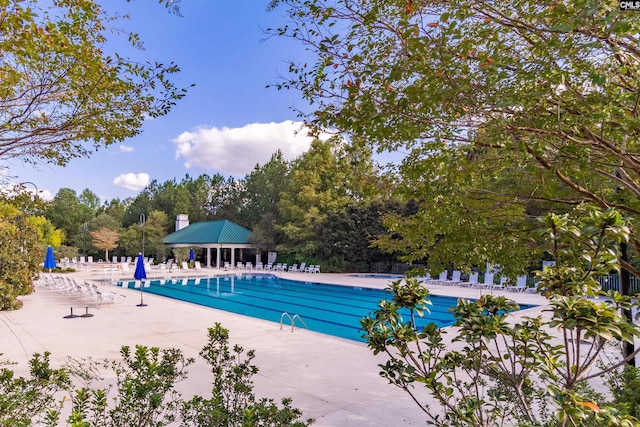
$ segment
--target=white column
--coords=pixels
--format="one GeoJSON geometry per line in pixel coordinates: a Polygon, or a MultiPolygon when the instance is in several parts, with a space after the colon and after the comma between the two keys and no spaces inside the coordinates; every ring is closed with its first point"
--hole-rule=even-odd
{"type": "Polygon", "coordinates": [[[230,248],[231,252],[231,263],[230,263],[233,269],[235,266],[235,250],[234,248],[230,248]]]}
{"type": "Polygon", "coordinates": [[[207,247],[207,265],[206,265],[209,269],[211,266],[211,248],[209,247],[207,247]]]}
{"type": "Polygon", "coordinates": [[[219,245],[216,249],[216,268],[220,269],[221,259],[221,249],[219,245]]]}

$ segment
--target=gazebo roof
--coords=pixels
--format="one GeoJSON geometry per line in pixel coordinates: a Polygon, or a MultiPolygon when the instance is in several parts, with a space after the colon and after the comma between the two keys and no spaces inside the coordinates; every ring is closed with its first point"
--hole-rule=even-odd
{"type": "Polygon", "coordinates": [[[249,244],[248,239],[251,234],[251,231],[243,227],[228,220],[217,220],[213,221],[193,223],[182,229],[172,233],[163,238],[163,243],[171,245],[182,244],[235,244],[249,244]]]}

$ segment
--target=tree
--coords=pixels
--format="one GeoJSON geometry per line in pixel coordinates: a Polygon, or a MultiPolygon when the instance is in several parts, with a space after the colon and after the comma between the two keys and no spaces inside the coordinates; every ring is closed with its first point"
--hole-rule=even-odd
{"type": "Polygon", "coordinates": [[[39,269],[38,265],[42,260],[39,242],[40,238],[36,228],[30,220],[29,216],[21,212],[14,206],[5,202],[0,202],[0,310],[11,310],[21,308],[22,302],[17,299],[18,296],[31,294],[33,290],[33,280],[39,269]]]}
{"type": "Polygon", "coordinates": [[[282,152],[278,150],[273,154],[268,162],[261,166],[257,165],[244,179],[244,185],[241,191],[238,216],[238,223],[252,230],[251,242],[264,250],[274,250],[282,239],[281,233],[277,230],[277,225],[280,225],[280,214],[278,208],[282,192],[286,189],[286,182],[289,166],[282,156],[282,152]]]}
{"type": "MultiPolygon", "coordinates": [[[[161,211],[153,211],[148,214],[144,227],[145,239],[145,255],[153,257],[160,260],[164,258],[169,250],[161,239],[166,236],[165,230],[168,219],[166,214],[161,211]]],[[[134,255],[140,252],[142,243],[142,227],[138,224],[133,224],[126,229],[120,237],[119,241],[121,247],[123,247],[127,255],[134,255]]]]}
{"type": "MultiPolygon", "coordinates": [[[[435,213],[424,219],[434,220],[433,227],[452,227],[450,214],[459,202],[472,212],[466,218],[492,218],[490,202],[506,209],[508,223],[521,216],[521,222],[505,229],[499,222],[487,223],[483,235],[493,234],[503,240],[513,228],[511,247],[522,247],[528,240],[519,232],[532,226],[526,212],[538,206],[564,211],[586,200],[605,208],[616,207],[634,219],[630,243],[638,252],[640,237],[635,230],[640,209],[640,169],[635,155],[640,141],[638,104],[640,55],[638,33],[640,22],[632,15],[620,10],[618,2],[549,2],[419,1],[327,2],[319,1],[272,1],[272,7],[286,4],[291,22],[272,32],[298,39],[317,55],[316,60],[291,65],[291,77],[277,84],[278,88],[297,88],[316,107],[307,118],[320,129],[336,129],[381,151],[409,150],[402,167],[410,170],[414,178],[424,176],[426,182],[437,175],[447,183],[450,194],[432,196],[427,185],[418,196],[435,213]],[[453,175],[466,177],[457,188],[453,175]],[[522,191],[505,179],[524,184],[522,191]],[[445,215],[436,215],[443,200],[445,215]]],[[[483,224],[480,220],[472,233],[439,236],[434,232],[418,246],[408,240],[419,233],[423,220],[398,225],[407,232],[408,253],[414,250],[428,252],[432,245],[445,240],[467,242],[476,238],[483,224]]],[[[515,258],[489,245],[463,245],[451,257],[466,263],[475,250],[478,265],[490,257],[494,263],[520,264],[522,260],[517,251],[515,258]]],[[[622,267],[640,276],[640,272],[630,262],[622,260],[622,267]]]]}
{"type": "Polygon", "coordinates": [[[373,175],[371,160],[369,156],[360,157],[356,154],[345,149],[338,144],[334,146],[331,141],[314,140],[309,150],[292,162],[289,171],[286,188],[283,189],[278,206],[283,223],[277,228],[286,236],[278,249],[298,257],[307,257],[316,256],[321,238],[321,226],[325,221],[329,212],[342,209],[352,200],[361,200],[369,190],[368,183],[361,177],[373,175]]]}
{"type": "Polygon", "coordinates": [[[89,206],[80,202],[74,190],[67,188],[61,188],[45,211],[46,218],[56,227],[64,231],[65,238],[64,243],[71,246],[73,245],[78,246],[82,242],[81,225],[94,217],[94,214],[89,206]]]}
{"type": "Polygon", "coordinates": [[[109,261],[108,255],[108,251],[117,247],[118,246],[119,232],[113,230],[108,228],[101,228],[97,230],[90,233],[92,238],[93,244],[96,248],[100,249],[105,251],[105,261],[109,261]]]}
{"type": "MultiPolygon", "coordinates": [[[[169,78],[180,69],[174,64],[165,65],[105,52],[112,51],[109,37],[124,33],[118,27],[119,16],[109,14],[93,0],[61,1],[51,5],[32,0],[24,1],[10,0],[0,4],[0,68],[2,76],[0,90],[0,159],[15,159],[33,163],[44,162],[64,165],[72,158],[86,156],[99,147],[106,146],[138,134],[145,118],[165,115],[177,101],[185,95],[185,90],[175,86],[169,78]]],[[[141,45],[137,34],[125,34],[134,48],[141,45]]],[[[172,0],[161,0],[169,7],[172,0]]]]}
{"type": "Polygon", "coordinates": [[[429,309],[428,290],[415,279],[394,282],[391,287],[392,300],[380,302],[379,309],[362,322],[370,348],[377,354],[384,353],[389,359],[381,365],[381,375],[411,395],[433,425],[445,426],[456,425],[490,426],[494,425],[543,426],[597,425],[602,426],[637,425],[637,420],[626,415],[628,407],[616,408],[616,402],[596,401],[588,383],[623,365],[626,360],[612,360],[601,357],[607,346],[620,341],[629,342],[640,335],[640,327],[624,317],[621,311],[639,303],[615,291],[603,292],[597,280],[598,276],[618,268],[620,243],[629,237],[629,229],[618,212],[581,208],[569,215],[548,214],[542,221],[541,236],[557,265],[539,273],[538,289],[548,300],[550,314],[511,320],[509,312],[519,309],[514,302],[503,296],[485,295],[474,301],[460,299],[453,313],[456,321],[452,340],[447,339],[444,331],[432,323],[417,331],[412,319],[429,309]],[[438,407],[432,407],[421,399],[414,387],[422,384],[438,407]],[[461,346],[451,346],[449,342],[460,342],[461,346]],[[403,316],[408,310],[409,318],[403,316]]]}

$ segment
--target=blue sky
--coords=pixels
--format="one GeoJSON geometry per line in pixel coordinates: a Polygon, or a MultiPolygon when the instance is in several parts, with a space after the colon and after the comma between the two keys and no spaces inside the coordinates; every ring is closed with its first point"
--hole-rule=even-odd
{"type": "Polygon", "coordinates": [[[275,37],[265,40],[265,29],[285,22],[284,10],[266,11],[268,0],[186,0],[181,3],[182,17],[172,15],[156,1],[138,0],[128,4],[123,0],[104,0],[100,3],[121,12],[130,12],[131,19],[122,23],[124,27],[138,33],[147,49],[137,55],[163,63],[176,62],[182,70],[176,81],[182,85],[196,84],[168,115],[145,122],[141,135],[98,151],[89,158],[72,160],[66,167],[40,165],[35,168],[13,161],[9,163],[9,175],[14,177],[13,182],[33,182],[45,197],[52,197],[61,188],[70,188],[79,193],[85,188],[91,189],[104,201],[108,199],[134,197],[152,179],[162,182],[175,178],[180,181],[187,173],[194,177],[204,173],[240,177],[251,171],[255,165],[265,163],[276,149],[281,149],[287,159],[295,158],[307,149],[310,141],[305,132],[295,133],[302,126],[291,107],[307,109],[307,104],[296,91],[280,91],[264,86],[277,81],[277,76],[286,74],[289,60],[301,60],[307,55],[301,46],[293,41],[275,37]]]}

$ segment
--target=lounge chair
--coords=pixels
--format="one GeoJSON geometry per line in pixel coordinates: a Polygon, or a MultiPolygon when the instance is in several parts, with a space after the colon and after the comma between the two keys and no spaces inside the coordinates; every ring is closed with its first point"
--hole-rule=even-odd
{"type": "Polygon", "coordinates": [[[264,270],[268,270],[271,271],[273,268],[273,264],[269,263],[265,266],[264,265],[264,270]]]}
{"type": "Polygon", "coordinates": [[[236,269],[241,270],[245,269],[244,268],[244,264],[241,262],[237,262],[236,267],[236,269]]]}
{"type": "Polygon", "coordinates": [[[196,270],[200,270],[202,269],[201,264],[199,261],[194,261],[194,267],[196,270]]]}
{"type": "Polygon", "coordinates": [[[320,273],[320,265],[315,265],[312,270],[311,273],[320,273]]]}
{"type": "Polygon", "coordinates": [[[508,278],[507,276],[502,275],[498,284],[493,284],[488,286],[489,289],[496,290],[503,290],[507,288],[508,278]]]}
{"type": "Polygon", "coordinates": [[[260,270],[264,270],[264,266],[262,262],[257,262],[255,267],[256,271],[260,270]]]}
{"type": "Polygon", "coordinates": [[[184,270],[188,270],[189,266],[188,268],[188,263],[185,261],[184,260],[181,264],[181,268],[184,270]]]}
{"type": "Polygon", "coordinates": [[[448,271],[446,270],[442,272],[439,275],[438,279],[434,280],[435,284],[442,285],[447,285],[449,281],[448,280],[448,271]]]}
{"type": "Polygon", "coordinates": [[[298,270],[298,264],[294,264],[292,265],[288,268],[289,273],[290,272],[297,272],[298,270]]]}
{"type": "Polygon", "coordinates": [[[299,272],[305,272],[306,270],[306,262],[302,262],[299,267],[296,271],[299,272]]]}
{"type": "Polygon", "coordinates": [[[244,268],[248,271],[252,271],[253,269],[253,264],[250,262],[246,262],[244,268]]]}
{"type": "Polygon", "coordinates": [[[493,286],[494,278],[494,273],[490,272],[486,272],[484,276],[484,278],[483,282],[478,282],[471,285],[470,287],[475,288],[485,288],[485,289],[491,286],[493,286]]]}
{"type": "Polygon", "coordinates": [[[469,277],[467,281],[461,282],[459,284],[460,287],[474,287],[478,282],[479,272],[475,272],[468,276],[469,277]]]}
{"type": "Polygon", "coordinates": [[[520,292],[527,291],[528,288],[527,283],[527,277],[526,275],[522,275],[517,277],[515,285],[507,287],[506,290],[514,292],[520,292]]]}

